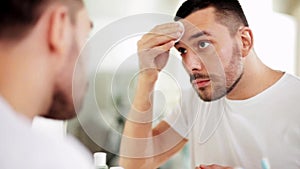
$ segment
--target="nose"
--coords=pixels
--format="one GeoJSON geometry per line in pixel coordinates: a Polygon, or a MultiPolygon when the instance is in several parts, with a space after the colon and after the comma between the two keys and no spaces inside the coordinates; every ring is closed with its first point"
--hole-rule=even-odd
{"type": "Polygon", "coordinates": [[[183,64],[185,68],[188,72],[189,73],[198,72],[203,71],[204,67],[203,63],[200,56],[198,55],[194,52],[190,50],[182,59],[183,64]]]}

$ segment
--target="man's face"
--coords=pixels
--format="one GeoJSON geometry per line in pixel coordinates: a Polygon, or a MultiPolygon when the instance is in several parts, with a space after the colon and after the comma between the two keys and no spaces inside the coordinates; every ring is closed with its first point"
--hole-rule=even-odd
{"type": "Polygon", "coordinates": [[[243,73],[243,61],[238,39],[237,37],[230,35],[229,29],[215,20],[214,8],[205,8],[207,9],[200,10],[193,13],[181,21],[185,27],[185,32],[181,40],[175,46],[180,53],[181,53],[183,65],[190,76],[191,82],[196,91],[202,100],[206,101],[210,101],[218,99],[224,96],[232,90],[241,78],[243,73]]]}
{"type": "Polygon", "coordinates": [[[70,119],[76,115],[75,107],[80,108],[82,104],[85,92],[87,88],[86,62],[86,58],[82,56],[79,57],[81,48],[83,48],[87,40],[89,33],[91,30],[91,22],[88,16],[88,14],[85,8],[82,8],[78,13],[76,19],[76,24],[72,26],[72,43],[69,49],[68,56],[68,60],[65,64],[65,66],[61,73],[61,77],[59,77],[58,82],[56,86],[53,100],[50,109],[48,113],[45,117],[57,119],[70,119]]]}

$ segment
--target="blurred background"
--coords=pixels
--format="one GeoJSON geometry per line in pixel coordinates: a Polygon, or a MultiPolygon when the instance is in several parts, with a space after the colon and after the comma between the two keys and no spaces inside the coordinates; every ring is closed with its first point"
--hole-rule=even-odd
{"type": "MultiPolygon", "coordinates": [[[[137,35],[117,43],[106,53],[105,57],[98,66],[95,73],[90,74],[90,79],[93,85],[86,95],[86,99],[82,111],[77,118],[69,121],[57,121],[40,118],[36,118],[33,124],[33,128],[49,134],[56,138],[61,138],[67,134],[71,134],[78,138],[92,153],[99,151],[103,151],[108,153],[107,162],[109,166],[114,166],[118,164],[118,157],[119,145],[124,123],[124,118],[130,107],[130,102],[134,93],[135,81],[135,75],[138,69],[136,55],[136,42],[142,35],[137,35]]],[[[300,0],[240,0],[242,6],[244,10],[254,34],[255,43],[254,47],[258,55],[266,64],[275,69],[282,70],[293,74],[300,75],[300,0]]],[[[102,30],[124,18],[139,14],[152,13],[173,16],[180,5],[184,1],[180,0],[112,0],[108,1],[96,0],[85,0],[85,2],[95,26],[91,35],[97,36],[102,30]]],[[[169,112],[170,112],[180,97],[180,91],[186,88],[190,87],[187,76],[180,62],[180,57],[174,57],[168,63],[165,72],[160,75],[156,90],[155,112],[157,113],[155,123],[161,119],[169,112]]],[[[164,165],[160,169],[170,169],[189,168],[188,144],[183,150],[164,165]]],[[[95,55],[102,43],[93,43],[91,50],[92,55],[95,55]]],[[[146,24],[150,21],[145,20],[144,22],[133,23],[132,27],[146,24]]],[[[172,50],[171,53],[176,56],[176,52],[172,50]]],[[[111,34],[111,38],[114,38],[115,34],[111,34]]],[[[118,29],[125,29],[121,27],[118,29]]]]}

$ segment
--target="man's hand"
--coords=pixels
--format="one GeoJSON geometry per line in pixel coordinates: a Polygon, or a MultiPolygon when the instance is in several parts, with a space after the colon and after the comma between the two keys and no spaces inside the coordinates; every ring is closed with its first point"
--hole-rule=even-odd
{"type": "Polygon", "coordinates": [[[138,50],[140,70],[143,72],[151,73],[149,74],[153,75],[157,75],[159,71],[163,69],[165,66],[168,60],[169,54],[169,50],[174,46],[175,42],[181,35],[183,31],[183,29],[180,24],[179,24],[175,22],[173,23],[168,23],[160,25],[157,26],[150,31],[150,32],[146,34],[139,40],[138,45],[138,50]]]}
{"type": "Polygon", "coordinates": [[[210,165],[199,165],[201,166],[194,168],[197,169],[234,169],[231,167],[225,167],[214,164],[210,165]]]}

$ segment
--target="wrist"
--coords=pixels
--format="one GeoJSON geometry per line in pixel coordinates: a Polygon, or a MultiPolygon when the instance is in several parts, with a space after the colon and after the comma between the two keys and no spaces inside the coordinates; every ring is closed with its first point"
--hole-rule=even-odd
{"type": "Polygon", "coordinates": [[[155,85],[156,80],[157,82],[159,71],[155,69],[146,69],[148,70],[144,70],[139,73],[138,82],[138,84],[142,84],[143,86],[146,85],[151,85],[149,86],[155,85]]]}

